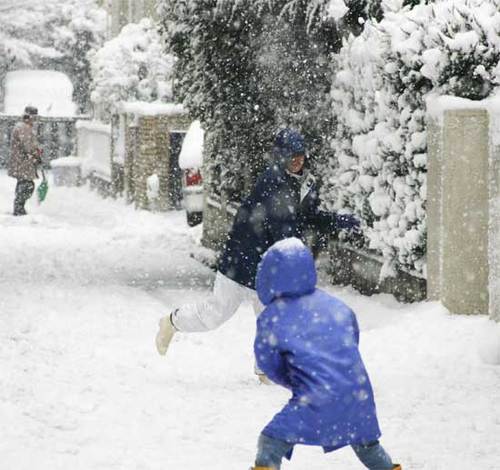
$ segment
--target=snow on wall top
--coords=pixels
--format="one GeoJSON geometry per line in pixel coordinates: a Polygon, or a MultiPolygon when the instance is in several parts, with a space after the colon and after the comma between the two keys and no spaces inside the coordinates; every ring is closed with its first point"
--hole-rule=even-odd
{"type": "Polygon", "coordinates": [[[45,70],[20,70],[7,73],[5,80],[5,88],[4,111],[7,114],[20,115],[28,104],[37,107],[40,115],[45,116],[74,116],[76,113],[76,106],[72,99],[73,95],[73,86],[68,76],[61,72],[45,70]]]}
{"type": "Polygon", "coordinates": [[[203,160],[203,145],[204,133],[199,120],[195,120],[191,125],[184,139],[179,158],[179,165],[181,169],[197,168],[202,166],[203,160]]]}
{"type": "Polygon", "coordinates": [[[109,135],[111,132],[111,125],[103,123],[99,121],[78,120],[76,123],[76,129],[83,129],[96,132],[108,133],[109,135]]]}
{"type": "Polygon", "coordinates": [[[426,99],[427,116],[436,121],[442,126],[445,112],[448,111],[470,109],[486,110],[490,115],[492,122],[490,126],[490,134],[491,142],[495,145],[500,145],[500,127],[498,124],[500,121],[500,93],[483,100],[473,100],[452,96],[440,96],[433,94],[429,95],[426,99]]]}
{"type": "Polygon", "coordinates": [[[121,112],[139,115],[142,116],[155,116],[159,115],[174,116],[183,115],[187,113],[183,105],[173,103],[151,102],[136,101],[134,102],[122,102],[119,108],[121,112]]]}

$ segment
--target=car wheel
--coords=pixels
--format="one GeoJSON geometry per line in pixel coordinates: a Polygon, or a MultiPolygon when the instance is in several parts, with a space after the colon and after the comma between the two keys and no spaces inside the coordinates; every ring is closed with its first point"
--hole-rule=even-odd
{"type": "Polygon", "coordinates": [[[188,225],[192,227],[197,225],[201,223],[203,214],[202,212],[188,212],[186,213],[187,217],[187,221],[188,225]]]}

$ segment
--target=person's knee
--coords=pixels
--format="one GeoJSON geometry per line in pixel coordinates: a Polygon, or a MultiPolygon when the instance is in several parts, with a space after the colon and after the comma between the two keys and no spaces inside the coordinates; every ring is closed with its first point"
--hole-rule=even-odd
{"type": "Polygon", "coordinates": [[[26,186],[26,193],[30,198],[33,193],[35,188],[35,186],[34,182],[30,181],[26,186]]]}

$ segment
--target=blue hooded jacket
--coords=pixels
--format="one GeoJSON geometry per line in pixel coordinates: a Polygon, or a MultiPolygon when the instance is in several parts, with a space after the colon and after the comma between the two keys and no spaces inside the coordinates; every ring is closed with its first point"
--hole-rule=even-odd
{"type": "Polygon", "coordinates": [[[338,299],[316,288],[316,270],[311,252],[297,238],[289,238],[275,244],[265,254],[259,266],[256,281],[257,292],[261,301],[266,307],[257,320],[257,333],[254,348],[258,367],[273,381],[289,389],[293,396],[282,411],[276,415],[263,431],[264,435],[293,444],[320,445],[328,452],[349,445],[364,445],[376,441],[381,435],[377,419],[373,393],[369,378],[358,349],[359,331],[356,317],[349,307],[338,299]]]}

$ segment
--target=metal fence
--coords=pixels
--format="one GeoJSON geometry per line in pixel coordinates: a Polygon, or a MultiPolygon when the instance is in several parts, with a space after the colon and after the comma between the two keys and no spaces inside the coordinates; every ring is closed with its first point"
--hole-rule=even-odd
{"type": "MultiPolygon", "coordinates": [[[[74,154],[75,150],[76,136],[76,120],[85,119],[85,116],[73,117],[44,117],[40,116],[37,120],[36,129],[39,141],[43,150],[43,157],[44,165],[48,166],[50,161],[54,159],[74,154]]],[[[12,131],[17,122],[21,120],[20,116],[0,114],[0,168],[4,168],[8,161],[10,150],[10,142],[12,131]]]]}

